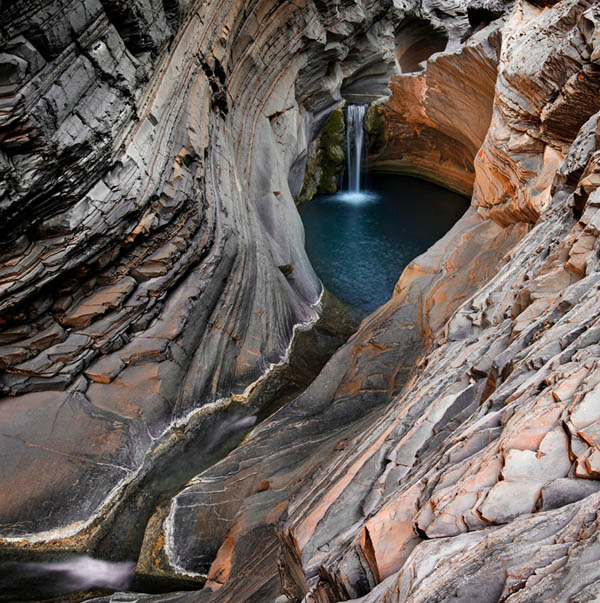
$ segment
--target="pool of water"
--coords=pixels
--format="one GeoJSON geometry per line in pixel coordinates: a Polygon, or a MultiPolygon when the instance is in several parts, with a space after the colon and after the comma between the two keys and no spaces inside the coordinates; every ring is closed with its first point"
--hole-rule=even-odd
{"type": "Polygon", "coordinates": [[[305,230],[307,252],[314,268],[325,286],[338,298],[365,315],[373,311],[388,300],[402,271],[410,261],[425,251],[446,233],[468,208],[469,200],[457,194],[431,183],[411,177],[385,174],[369,174],[367,190],[360,193],[340,193],[330,196],[318,195],[300,211],[305,230]]]}

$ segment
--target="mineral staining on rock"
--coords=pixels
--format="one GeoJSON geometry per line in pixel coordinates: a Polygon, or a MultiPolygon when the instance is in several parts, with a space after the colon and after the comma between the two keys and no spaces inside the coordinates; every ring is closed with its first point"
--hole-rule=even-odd
{"type": "Polygon", "coordinates": [[[379,104],[373,103],[368,108],[365,115],[364,124],[364,128],[368,135],[368,152],[373,153],[379,151],[383,146],[385,142],[385,133],[386,127],[383,120],[379,104]]]}
{"type": "MultiPolygon", "coordinates": [[[[594,216],[596,131],[595,107],[590,107],[568,144],[534,132],[520,151],[497,143],[522,137],[518,111],[497,95],[493,119],[477,168],[475,205],[444,239],[405,270],[391,302],[364,322],[358,333],[335,355],[312,386],[301,397],[258,428],[243,445],[222,462],[199,476],[173,500],[161,531],[172,544],[165,562],[207,573],[206,599],[242,600],[260,592],[276,596],[280,581],[265,569],[279,561],[281,585],[289,600],[340,601],[364,596],[366,601],[497,600],[538,600],[542,591],[561,601],[561,597],[593,594],[596,575],[577,569],[576,560],[594,541],[594,525],[582,543],[574,536],[597,510],[594,435],[597,370],[594,353],[597,294],[594,216]],[[511,176],[522,194],[531,189],[544,201],[537,214],[520,211],[481,189],[489,181],[500,192],[511,176]],[[219,517],[219,548],[208,531],[219,517]],[[262,562],[249,552],[262,542],[262,562]],[[529,173],[517,167],[525,160],[535,168],[529,173]],[[484,149],[495,149],[492,161],[484,149]],[[542,542],[543,555],[533,555],[542,542]],[[192,536],[184,526],[196,526],[192,536]]],[[[567,6],[540,13],[517,5],[506,26],[513,28],[527,10],[531,31],[576,40],[585,7],[572,2],[561,32],[552,28],[567,6]]],[[[504,39],[499,67],[500,83],[511,70],[511,37],[504,39]]],[[[559,43],[546,63],[562,70],[559,43]]],[[[533,83],[543,75],[532,68],[521,81],[533,83]]],[[[464,61],[464,50],[445,60],[464,61]]],[[[471,145],[486,135],[480,127],[471,145]]],[[[593,54],[582,42],[580,56],[593,54]]]]}
{"type": "Polygon", "coordinates": [[[454,39],[448,44],[447,53],[434,53],[427,63],[427,68],[393,77],[390,85],[391,97],[371,110],[367,124],[375,135],[370,150],[369,163],[370,169],[411,174],[428,179],[468,196],[472,194],[475,174],[473,160],[485,137],[492,117],[498,62],[498,54],[501,42],[499,31],[502,19],[497,19],[482,27],[462,34],[469,36],[463,44],[454,39]]]}
{"type": "MultiPolygon", "coordinates": [[[[146,576],[198,580],[199,593],[135,597],[136,601],[272,601],[282,594],[290,601],[590,601],[599,596],[597,518],[600,477],[598,330],[599,140],[599,10],[584,0],[504,3],[398,2],[132,2],[56,0],[42,5],[4,1],[1,19],[0,205],[3,239],[0,280],[2,392],[0,407],[1,473],[0,526],[3,556],[50,550],[101,550],[117,541],[113,527],[170,449],[201,416],[228,418],[203,426],[221,434],[228,423],[248,427],[252,414],[239,417],[253,383],[285,357],[295,325],[316,320],[320,286],[305,257],[294,199],[301,188],[310,144],[329,111],[343,100],[358,102],[357,91],[378,97],[394,60],[403,71],[392,79],[390,98],[376,106],[384,126],[382,144],[371,149],[377,168],[413,172],[473,195],[472,207],[446,236],[404,270],[391,300],[363,322],[305,392],[254,428],[241,445],[168,495],[146,524],[138,570],[146,576]],[[434,30],[435,44],[422,42],[434,30]]],[[[123,541],[113,555],[131,554],[123,541]]]]}

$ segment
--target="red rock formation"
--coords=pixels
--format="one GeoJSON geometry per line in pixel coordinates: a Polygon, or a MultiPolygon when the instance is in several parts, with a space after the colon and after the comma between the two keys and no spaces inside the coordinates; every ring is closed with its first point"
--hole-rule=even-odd
{"type": "MultiPolygon", "coordinates": [[[[119,14],[119,35],[107,20],[121,5],[89,2],[85,11],[71,4],[68,34],[47,38],[39,27],[26,39],[23,26],[59,14],[36,9],[3,21],[12,54],[1,55],[9,85],[3,88],[2,152],[3,190],[8,236],[4,262],[4,388],[16,395],[0,402],[3,470],[2,517],[4,552],[19,548],[128,550],[128,525],[159,472],[177,473],[167,452],[201,427],[205,435],[198,450],[207,467],[181,489],[179,480],[147,525],[138,566],[139,575],[205,584],[200,592],[134,598],[141,601],[272,601],[281,594],[287,601],[486,601],[593,600],[600,592],[597,564],[597,521],[600,462],[598,259],[600,224],[598,9],[585,0],[564,0],[544,9],[527,2],[515,3],[507,21],[486,26],[481,3],[469,4],[467,14],[446,3],[418,3],[419,18],[448,33],[447,54],[432,58],[424,73],[399,77],[393,84],[424,100],[401,109],[410,119],[406,148],[415,143],[414,167],[431,176],[437,151],[454,160],[437,170],[455,176],[456,188],[469,185],[469,161],[483,136],[493,71],[492,30],[503,28],[492,120],[476,163],[473,206],[451,232],[405,270],[391,300],[367,319],[304,393],[259,424],[231,454],[220,460],[214,450],[251,423],[260,406],[244,388],[285,353],[294,323],[312,318],[318,287],[301,251],[301,234],[286,175],[300,164],[311,132],[300,128],[342,93],[357,94],[352,82],[378,81],[377,70],[359,59],[377,52],[371,40],[394,39],[385,3],[201,3],[183,13],[158,7],[155,19],[143,19],[134,7],[119,14]],[[88,75],[102,69],[106,46],[123,78],[88,75]],[[475,120],[452,120],[462,106],[475,107],[471,94],[482,89],[475,120]],[[177,27],[172,45],[152,28],[155,21],[177,27]],[[35,74],[29,97],[18,93],[35,74]],[[92,131],[107,133],[92,149],[92,131]],[[140,94],[134,78],[150,78],[140,94]],[[479,28],[460,51],[461,39],[479,28]]],[[[413,64],[423,51],[411,37],[410,49],[413,64]]]]}
{"type": "Polygon", "coordinates": [[[410,74],[394,76],[390,86],[392,96],[378,107],[379,118],[382,122],[383,135],[369,156],[369,170],[412,174],[431,180],[468,196],[472,194],[474,177],[473,160],[484,139],[491,120],[500,40],[497,22],[472,35],[465,45],[461,45],[453,52],[434,55],[426,64],[426,69],[410,74]]]}

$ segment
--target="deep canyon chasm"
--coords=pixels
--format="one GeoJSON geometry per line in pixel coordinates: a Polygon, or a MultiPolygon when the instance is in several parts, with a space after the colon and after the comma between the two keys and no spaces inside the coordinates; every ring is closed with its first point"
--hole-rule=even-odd
{"type": "Polygon", "coordinates": [[[248,0],[0,0],[0,563],[49,562],[73,553],[136,563],[137,592],[99,595],[96,601],[248,602],[483,602],[596,601],[600,596],[600,241],[600,6],[586,0],[467,0],[248,0]],[[331,184],[323,138],[331,114],[343,103],[371,103],[365,121],[370,169],[427,178],[472,198],[468,211],[445,236],[405,268],[388,302],[357,325],[323,289],[306,256],[302,225],[295,201],[331,184]]]}

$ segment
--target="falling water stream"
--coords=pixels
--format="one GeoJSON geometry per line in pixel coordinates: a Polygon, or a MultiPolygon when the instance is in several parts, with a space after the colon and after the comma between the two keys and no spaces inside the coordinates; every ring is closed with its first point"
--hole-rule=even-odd
{"type": "Polygon", "coordinates": [[[361,189],[361,166],[363,158],[364,136],[363,122],[367,107],[367,105],[348,105],[347,110],[347,159],[348,181],[348,193],[360,194],[361,189]]]}

